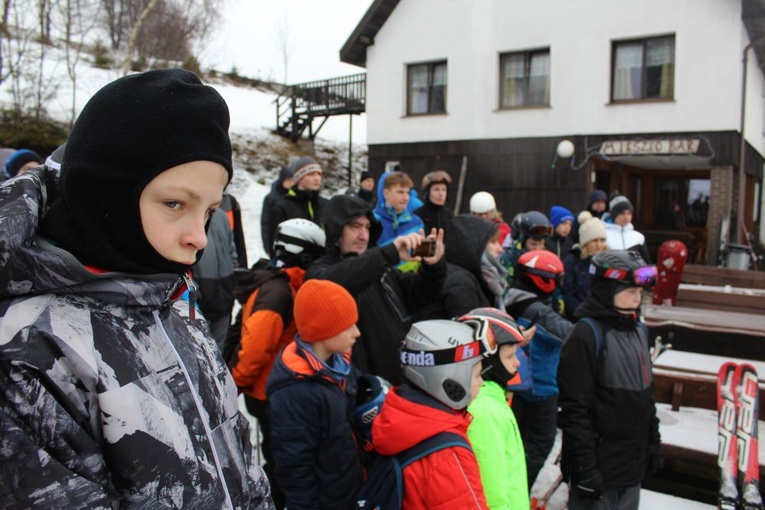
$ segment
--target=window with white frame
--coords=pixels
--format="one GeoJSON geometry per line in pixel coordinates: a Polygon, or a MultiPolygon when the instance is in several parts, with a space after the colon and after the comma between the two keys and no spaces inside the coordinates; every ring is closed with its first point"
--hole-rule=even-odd
{"type": "Polygon", "coordinates": [[[447,61],[407,65],[407,115],[414,115],[440,113],[446,113],[447,81],[447,61]]]}
{"type": "Polygon", "coordinates": [[[550,52],[548,48],[539,50],[508,53],[500,55],[500,98],[499,105],[500,109],[504,109],[533,106],[550,106],[550,52]]]}
{"type": "Polygon", "coordinates": [[[652,99],[672,99],[674,95],[675,36],[665,36],[636,40],[613,42],[613,50],[612,81],[611,98],[613,102],[652,99]]]}

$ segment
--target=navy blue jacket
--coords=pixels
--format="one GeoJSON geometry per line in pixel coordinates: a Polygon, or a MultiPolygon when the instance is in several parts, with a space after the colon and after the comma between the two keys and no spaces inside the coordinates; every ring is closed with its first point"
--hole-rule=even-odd
{"type": "Polygon", "coordinates": [[[291,510],[350,510],[356,508],[356,495],[362,483],[362,470],[353,430],[348,418],[356,396],[355,376],[349,375],[342,384],[332,380],[311,355],[293,341],[283,349],[276,361],[269,377],[266,389],[272,426],[272,449],[278,483],[285,495],[287,507],[291,510]]]}
{"type": "Polygon", "coordinates": [[[590,286],[589,273],[588,274],[591,257],[582,260],[580,256],[580,251],[578,247],[574,247],[564,260],[565,274],[562,289],[562,293],[565,305],[565,309],[566,317],[570,320],[575,320],[574,314],[576,310],[584,301],[589,291],[590,286]]]}

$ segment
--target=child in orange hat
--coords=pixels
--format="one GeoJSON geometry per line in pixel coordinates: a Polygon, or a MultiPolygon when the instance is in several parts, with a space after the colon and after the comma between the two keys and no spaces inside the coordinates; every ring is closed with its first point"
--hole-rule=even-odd
{"type": "Polygon", "coordinates": [[[319,508],[354,509],[356,504],[356,494],[362,483],[362,471],[352,426],[348,419],[355,400],[356,383],[350,362],[351,348],[360,334],[356,325],[358,314],[356,302],[342,286],[326,280],[309,280],[302,285],[295,297],[293,313],[297,331],[295,340],[284,348],[277,359],[267,383],[267,393],[272,431],[272,448],[278,484],[284,492],[287,508],[319,508]]]}

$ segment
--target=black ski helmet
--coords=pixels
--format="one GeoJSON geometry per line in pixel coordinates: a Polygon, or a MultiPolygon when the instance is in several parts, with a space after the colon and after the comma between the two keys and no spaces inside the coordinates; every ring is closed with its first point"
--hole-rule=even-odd
{"type": "Polygon", "coordinates": [[[522,214],[520,225],[521,232],[523,240],[530,239],[544,239],[552,235],[553,228],[546,215],[538,211],[529,211],[522,214]]]}

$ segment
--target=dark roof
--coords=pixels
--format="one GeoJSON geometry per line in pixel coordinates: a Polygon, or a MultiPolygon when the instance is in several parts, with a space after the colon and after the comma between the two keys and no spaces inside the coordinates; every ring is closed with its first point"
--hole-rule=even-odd
{"type": "MultiPolygon", "coordinates": [[[[374,38],[399,2],[399,0],[375,0],[372,4],[343,46],[340,51],[340,61],[366,68],[366,48],[374,44],[374,38]]],[[[742,10],[742,20],[746,28],[750,41],[754,42],[753,46],[762,71],[765,75],[765,0],[741,0],[742,10]]]]}
{"type": "Polygon", "coordinates": [[[362,67],[366,67],[366,51],[367,47],[373,45],[375,36],[383,25],[399,2],[399,0],[374,0],[374,1],[341,49],[340,52],[340,60],[346,63],[362,67]]]}
{"type": "Polygon", "coordinates": [[[754,50],[761,68],[765,71],[764,65],[765,63],[765,0],[742,0],[742,20],[745,26],[750,40],[753,44],[754,50]]]}

